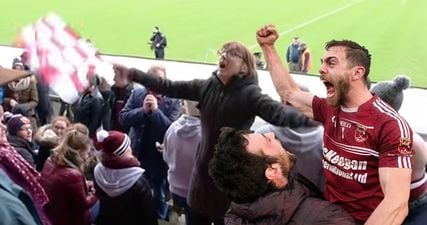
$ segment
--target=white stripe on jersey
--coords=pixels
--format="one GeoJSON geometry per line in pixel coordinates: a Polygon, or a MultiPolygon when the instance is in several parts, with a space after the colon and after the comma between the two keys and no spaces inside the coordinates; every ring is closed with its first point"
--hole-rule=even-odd
{"type": "Polygon", "coordinates": [[[404,156],[404,157],[407,162],[408,167],[405,168],[412,168],[411,161],[411,157],[407,156],[404,156]]]}
{"type": "MultiPolygon", "coordinates": [[[[389,116],[397,121],[399,128],[401,136],[401,138],[409,139],[413,138],[411,136],[410,128],[408,124],[394,109],[379,98],[372,104],[379,110],[379,111],[389,116]]],[[[411,162],[411,158],[408,156],[399,156],[398,159],[398,167],[401,168],[412,168],[411,162]]]]}
{"type": "Polygon", "coordinates": [[[376,151],[372,149],[361,147],[340,143],[336,141],[328,135],[326,134],[324,135],[328,137],[333,144],[347,152],[354,154],[366,156],[371,155],[375,157],[379,157],[379,153],[376,151]]]}
{"type": "Polygon", "coordinates": [[[405,120],[403,120],[401,116],[393,109],[390,106],[380,99],[377,99],[374,103],[373,105],[381,112],[387,115],[388,115],[396,120],[399,126],[401,134],[401,138],[411,138],[410,134],[410,130],[409,126],[405,120]]]}
{"type": "Polygon", "coordinates": [[[401,168],[410,168],[412,167],[411,162],[411,158],[407,156],[399,156],[398,159],[398,167],[401,168]]]}

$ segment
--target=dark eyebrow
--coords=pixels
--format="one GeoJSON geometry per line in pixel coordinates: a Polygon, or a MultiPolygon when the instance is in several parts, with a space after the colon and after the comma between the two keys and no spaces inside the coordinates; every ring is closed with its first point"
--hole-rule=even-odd
{"type": "Polygon", "coordinates": [[[337,57],[333,56],[329,56],[331,57],[327,57],[324,59],[321,58],[320,60],[322,64],[324,61],[327,62],[331,61],[333,59],[337,59],[337,57]]]}

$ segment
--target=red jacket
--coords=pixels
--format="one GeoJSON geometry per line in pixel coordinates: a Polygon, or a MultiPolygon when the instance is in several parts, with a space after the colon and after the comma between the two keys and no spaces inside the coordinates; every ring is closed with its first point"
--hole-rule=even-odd
{"type": "Polygon", "coordinates": [[[89,194],[86,186],[85,179],[80,171],[76,169],[59,165],[55,165],[49,158],[45,164],[41,172],[42,177],[40,181],[48,195],[50,201],[45,207],[46,214],[54,225],[90,225],[92,221],[91,220],[90,208],[96,203],[97,199],[94,194],[89,194]]]}

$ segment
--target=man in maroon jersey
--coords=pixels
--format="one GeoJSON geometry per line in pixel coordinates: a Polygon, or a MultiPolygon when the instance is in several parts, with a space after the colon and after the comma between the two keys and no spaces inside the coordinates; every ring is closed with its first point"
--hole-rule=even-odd
{"type": "Polygon", "coordinates": [[[274,26],[268,25],[257,31],[257,40],[263,51],[275,87],[282,100],[291,104],[313,119],[322,123],[324,128],[323,166],[327,182],[324,195],[330,202],[338,204],[360,222],[367,224],[401,224],[408,212],[408,202],[410,186],[412,157],[412,131],[408,124],[399,114],[380,99],[369,92],[368,85],[368,77],[370,65],[370,55],[367,49],[352,41],[346,40],[339,41],[333,40],[326,44],[319,71],[321,80],[326,87],[327,97],[322,99],[310,93],[301,91],[281,62],[273,43],[278,39],[278,34],[274,26]]]}

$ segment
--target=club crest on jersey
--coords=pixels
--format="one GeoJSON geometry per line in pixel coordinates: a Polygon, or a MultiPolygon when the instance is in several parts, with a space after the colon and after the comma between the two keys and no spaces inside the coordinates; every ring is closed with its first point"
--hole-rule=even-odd
{"type": "Polygon", "coordinates": [[[401,154],[406,155],[410,155],[412,154],[411,141],[409,138],[400,138],[399,147],[398,145],[398,150],[401,154]]]}
{"type": "Polygon", "coordinates": [[[363,142],[367,140],[368,136],[367,131],[366,133],[367,128],[363,126],[357,125],[357,128],[355,129],[355,133],[354,135],[355,141],[361,143],[359,142],[363,142]]]}

